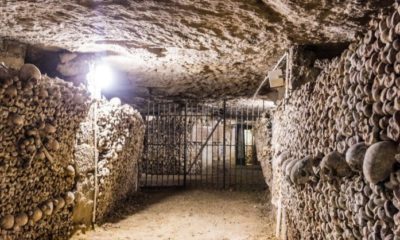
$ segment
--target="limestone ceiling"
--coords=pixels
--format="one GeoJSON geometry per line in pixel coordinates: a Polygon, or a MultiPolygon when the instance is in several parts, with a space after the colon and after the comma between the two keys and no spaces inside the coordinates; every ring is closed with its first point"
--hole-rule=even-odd
{"type": "MultiPolygon", "coordinates": [[[[1,0],[0,5],[0,36],[42,46],[66,49],[72,52],[88,53],[101,52],[106,61],[123,74],[128,81],[115,87],[114,94],[127,97],[142,94],[212,98],[228,96],[241,96],[252,95],[263,78],[266,72],[284,52],[290,43],[319,43],[352,41],[357,31],[362,30],[370,17],[392,1],[351,0],[333,1],[308,0],[304,1],[292,0],[108,0],[82,0],[60,1],[41,0],[29,1],[13,1],[1,0]]],[[[62,56],[58,70],[66,77],[82,76],[84,57],[69,54],[62,56]],[[71,72],[70,67],[79,69],[71,72]]]]}

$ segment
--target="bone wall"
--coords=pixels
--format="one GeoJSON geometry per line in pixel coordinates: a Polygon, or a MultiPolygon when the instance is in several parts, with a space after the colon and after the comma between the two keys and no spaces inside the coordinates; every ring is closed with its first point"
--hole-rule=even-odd
{"type": "Polygon", "coordinates": [[[145,140],[147,143],[143,158],[144,163],[142,171],[143,172],[154,175],[161,174],[178,174],[184,171],[183,161],[184,155],[185,131],[186,131],[187,140],[190,133],[184,119],[184,114],[176,116],[168,116],[160,115],[148,120],[145,140]],[[159,160],[163,158],[163,162],[159,160]]]}
{"type": "Polygon", "coordinates": [[[98,123],[100,135],[98,140],[99,156],[98,173],[99,171],[99,189],[98,206],[96,211],[99,219],[102,219],[115,205],[119,201],[125,198],[127,194],[137,190],[138,186],[138,163],[142,155],[144,132],[144,123],[139,113],[131,107],[127,105],[122,105],[112,100],[111,102],[100,107],[98,114],[98,123]]]}
{"type": "Polygon", "coordinates": [[[271,117],[269,112],[265,112],[259,119],[255,124],[254,135],[256,148],[257,158],[260,162],[262,168],[265,181],[269,187],[274,187],[272,184],[273,177],[272,170],[273,172],[272,163],[272,150],[271,146],[272,128],[271,117]]]}
{"type": "Polygon", "coordinates": [[[75,172],[75,164],[73,155],[76,132],[81,121],[85,118],[88,108],[88,97],[85,90],[79,87],[74,87],[70,84],[59,79],[51,79],[46,76],[42,76],[40,72],[35,66],[26,64],[18,71],[11,70],[0,64],[0,239],[67,239],[70,233],[72,224],[72,210],[74,202],[75,172]]]}
{"type": "Polygon", "coordinates": [[[97,128],[98,172],[98,194],[96,212],[96,219],[101,222],[112,210],[118,202],[122,200],[129,194],[137,190],[138,184],[138,163],[142,154],[144,133],[144,123],[139,113],[130,106],[122,104],[117,98],[110,101],[104,100],[99,101],[97,107],[92,105],[90,114],[80,128],[79,137],[76,148],[76,153],[78,174],[80,178],[77,187],[77,204],[74,210],[74,223],[89,225],[92,219],[94,192],[94,141],[93,136],[94,118],[93,112],[96,107],[97,128]]]}
{"type": "MultiPolygon", "coordinates": [[[[149,118],[147,124],[148,128],[145,133],[146,148],[143,158],[143,164],[141,172],[153,175],[161,174],[180,174],[184,172],[185,137],[186,135],[187,153],[188,157],[196,153],[193,152],[192,131],[195,122],[195,118],[187,117],[186,122],[185,120],[184,111],[178,111],[172,116],[165,114],[156,115],[152,118],[149,118]]],[[[196,163],[192,168],[192,173],[200,171],[200,164],[196,163]]]]}
{"type": "Polygon", "coordinates": [[[272,143],[273,155],[273,185],[279,186],[273,190],[274,200],[284,213],[283,219],[287,219],[283,225],[288,231],[281,235],[287,235],[288,239],[400,239],[400,179],[398,145],[400,134],[400,19],[399,8],[396,4],[390,14],[371,21],[369,30],[362,39],[351,45],[343,54],[326,65],[316,81],[305,84],[298,90],[294,91],[286,104],[280,103],[273,117],[272,143]]]}

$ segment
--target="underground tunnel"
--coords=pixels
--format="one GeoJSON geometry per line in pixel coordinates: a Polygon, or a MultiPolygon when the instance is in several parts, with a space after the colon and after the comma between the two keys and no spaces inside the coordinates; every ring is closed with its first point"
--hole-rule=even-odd
{"type": "Polygon", "coordinates": [[[107,239],[158,240],[256,240],[350,239],[397,240],[400,236],[400,0],[297,1],[293,0],[129,0],[16,1],[2,0],[0,4],[0,240],[103,240],[107,239]]]}

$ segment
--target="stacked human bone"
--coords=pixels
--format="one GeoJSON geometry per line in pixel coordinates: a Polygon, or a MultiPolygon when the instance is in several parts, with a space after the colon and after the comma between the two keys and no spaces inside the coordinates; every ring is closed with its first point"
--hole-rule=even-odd
{"type": "Polygon", "coordinates": [[[95,157],[96,151],[95,149],[94,136],[98,133],[93,130],[97,127],[94,122],[94,110],[97,109],[97,104],[91,104],[89,112],[86,119],[81,123],[78,131],[77,132],[77,138],[74,155],[76,164],[76,174],[77,178],[76,191],[76,203],[73,212],[73,223],[76,230],[83,228],[83,230],[92,225],[93,219],[93,213],[95,189],[95,157]]]}
{"type": "Polygon", "coordinates": [[[144,127],[143,121],[138,112],[128,105],[121,105],[120,99],[114,98],[109,101],[102,99],[91,105],[90,113],[84,122],[81,123],[75,148],[76,167],[79,180],[77,184],[76,203],[73,213],[73,220],[76,228],[86,228],[91,225],[93,218],[93,213],[95,189],[95,153],[94,134],[97,134],[98,148],[98,180],[99,190],[96,209],[96,222],[102,222],[105,216],[112,211],[116,203],[125,198],[131,193],[137,189],[138,180],[138,163],[141,157],[143,149],[144,127]],[[95,114],[97,119],[97,126],[94,121],[95,114]],[[97,128],[96,132],[93,128],[97,128]]]}
{"type": "Polygon", "coordinates": [[[304,85],[299,90],[294,91],[285,108],[281,102],[273,118],[273,151],[276,156],[277,168],[273,171],[278,174],[273,183],[281,185],[282,203],[287,213],[289,234],[289,239],[400,239],[400,173],[399,169],[400,105],[400,5],[394,4],[394,12],[371,21],[370,29],[364,38],[353,44],[339,58],[335,59],[324,69],[315,82],[304,85]]]}
{"type": "Polygon", "coordinates": [[[141,115],[137,111],[127,104],[122,105],[119,99],[114,98],[109,101],[105,101],[100,102],[97,112],[98,138],[98,144],[97,142],[99,156],[98,163],[98,179],[99,189],[96,212],[97,220],[102,221],[107,214],[114,209],[116,203],[126,198],[127,195],[137,190],[138,184],[138,164],[142,156],[144,133],[144,124],[141,115]]]}
{"type": "Polygon", "coordinates": [[[271,117],[269,112],[265,112],[261,116],[256,123],[254,133],[255,131],[255,143],[257,151],[257,158],[260,163],[262,167],[264,177],[266,182],[268,186],[273,188],[272,181],[273,177],[272,176],[272,155],[271,151],[272,151],[271,147],[272,127],[271,117]]]}
{"type": "Polygon", "coordinates": [[[46,76],[42,76],[40,71],[34,65],[26,64],[18,72],[0,65],[0,239],[67,239],[70,233],[72,209],[74,202],[74,196],[72,192],[75,185],[74,175],[75,171],[73,155],[75,134],[81,120],[85,119],[88,108],[88,96],[83,88],[75,87],[70,84],[59,79],[52,79],[46,76]]]}

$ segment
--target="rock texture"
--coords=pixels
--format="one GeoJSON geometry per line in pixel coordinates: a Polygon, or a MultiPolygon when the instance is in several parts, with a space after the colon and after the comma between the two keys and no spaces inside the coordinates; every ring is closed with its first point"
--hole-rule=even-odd
{"type": "Polygon", "coordinates": [[[0,64],[0,239],[67,239],[71,230],[72,218],[72,208],[74,204],[74,196],[72,192],[75,186],[75,162],[73,156],[75,137],[80,122],[85,118],[88,108],[88,96],[83,88],[74,87],[70,84],[59,79],[52,79],[46,76],[42,76],[36,67],[28,64],[23,66],[19,72],[11,70],[0,64]]]}
{"type": "Polygon", "coordinates": [[[400,107],[399,100],[400,74],[399,43],[400,9],[397,3],[389,13],[371,21],[369,32],[357,42],[353,44],[339,57],[330,62],[322,71],[316,80],[301,86],[299,90],[295,90],[288,101],[280,103],[273,117],[272,147],[273,153],[273,185],[277,186],[273,191],[275,204],[284,208],[289,239],[396,239],[400,237],[399,219],[400,201],[399,189],[400,185],[398,160],[400,135],[399,126],[400,107]],[[355,150],[353,145],[365,142],[365,147],[361,146],[355,150]]]}
{"type": "MultiPolygon", "coordinates": [[[[115,204],[127,197],[127,195],[138,189],[138,164],[142,155],[144,132],[144,123],[139,113],[130,106],[122,104],[117,98],[110,101],[103,100],[98,102],[96,113],[97,123],[98,128],[97,132],[98,168],[98,186],[99,190],[97,199],[96,216],[97,222],[102,222],[105,216],[116,207],[115,204]]],[[[79,178],[77,185],[77,203],[74,209],[73,219],[75,224],[81,224],[90,225],[92,218],[94,191],[94,145],[93,133],[94,121],[94,104],[91,108],[91,113],[81,125],[75,154],[77,165],[77,174],[79,178]]]]}
{"type": "MultiPolygon", "coordinates": [[[[129,83],[113,88],[113,94],[129,97],[134,93],[140,93],[167,96],[208,97],[218,98],[228,96],[252,95],[267,72],[282,55],[289,43],[317,43],[351,41],[357,31],[365,29],[367,19],[392,2],[388,0],[348,1],[337,1],[245,0],[204,0],[137,1],[115,0],[100,1],[94,0],[77,0],[65,2],[43,1],[2,1],[0,5],[1,31],[0,36],[46,46],[46,50],[56,50],[48,47],[56,47],[79,52],[99,52],[95,57],[103,56],[129,79],[129,83]]],[[[68,75],[79,74],[86,59],[68,53],[61,56],[62,60],[57,69],[68,75]]]]}
{"type": "Polygon", "coordinates": [[[386,7],[395,2],[391,0],[387,1],[381,1],[377,0],[369,1],[328,1],[308,0],[304,1],[288,0],[261,0],[284,17],[285,21],[284,23],[289,26],[285,30],[294,30],[290,33],[289,38],[295,41],[310,42],[315,41],[320,43],[322,38],[326,41],[334,39],[348,39],[353,37],[354,29],[360,29],[360,23],[366,23],[373,13],[377,13],[377,10],[386,10],[382,7],[386,7]]]}
{"type": "Polygon", "coordinates": [[[4,64],[10,68],[15,69],[20,69],[25,62],[25,59],[27,47],[26,44],[22,44],[14,41],[9,41],[0,39],[0,61],[4,64]]]}

